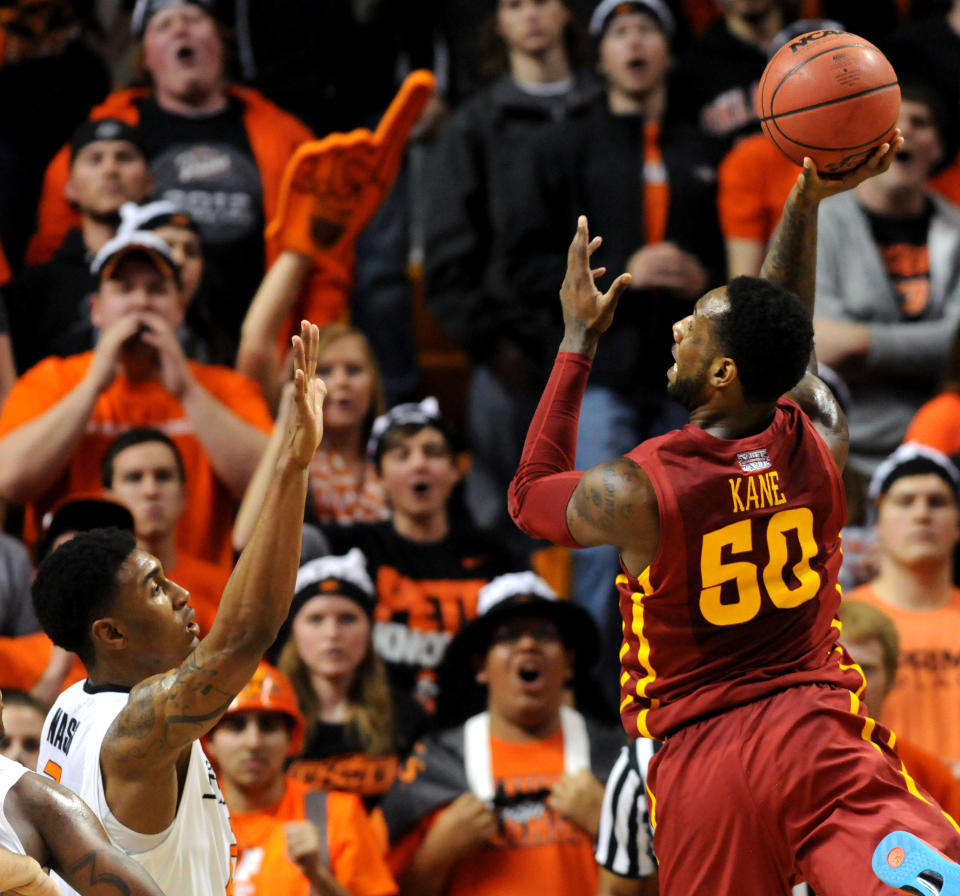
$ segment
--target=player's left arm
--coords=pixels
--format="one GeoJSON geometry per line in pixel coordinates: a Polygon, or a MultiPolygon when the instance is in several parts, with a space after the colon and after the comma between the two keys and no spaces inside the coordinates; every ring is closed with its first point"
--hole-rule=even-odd
{"type": "MultiPolygon", "coordinates": [[[[179,795],[177,772],[183,776],[193,742],[211,729],[254,672],[288,614],[297,572],[309,465],[322,437],[322,405],[327,387],[315,376],[319,337],[318,328],[303,321],[300,336],[294,337],[294,408],[287,425],[281,457],[274,470],[258,522],[227,583],[211,630],[176,668],[147,678],[132,688],[127,703],[107,730],[99,754],[106,798],[114,815],[124,824],[146,834],[163,830],[172,818],[179,795]]],[[[157,588],[175,587],[156,576],[152,584],[157,588]]]]}
{"type": "Polygon", "coordinates": [[[89,806],[75,794],[62,785],[31,772],[22,777],[11,789],[4,804],[4,811],[13,822],[29,850],[38,852],[32,857],[54,871],[83,896],[163,896],[161,889],[141,866],[111,843],[101,823],[89,806]]]}
{"type": "MultiPolygon", "coordinates": [[[[864,164],[838,177],[822,177],[811,159],[807,158],[787,199],[767,255],[759,276],[795,293],[812,319],[814,313],[817,246],[817,221],[819,205],[823,199],[854,188],[864,181],[888,170],[904,139],[897,130],[892,140],[877,148],[864,164]]],[[[811,356],[806,374],[789,394],[804,411],[826,442],[840,469],[845,466],[849,448],[849,438],[846,417],[828,386],[817,376],[818,366],[815,350],[811,356]]]]}
{"type": "Polygon", "coordinates": [[[805,158],[803,167],[786,201],[782,215],[773,236],[759,276],[796,294],[812,318],[814,311],[817,242],[817,220],[819,205],[822,200],[854,188],[866,180],[888,170],[904,140],[897,129],[891,141],[878,147],[864,164],[841,175],[832,177],[821,176],[811,158],[805,158]]]}
{"type": "Polygon", "coordinates": [[[586,218],[581,216],[568,251],[567,267],[560,293],[565,332],[554,366],[528,431],[521,460],[509,489],[508,504],[512,519],[528,534],[570,547],[582,547],[606,543],[618,546],[624,522],[637,508],[637,496],[653,492],[645,475],[636,464],[625,460],[602,464],[582,474],[574,470],[577,423],[584,390],[600,336],[611,324],[617,303],[631,281],[630,274],[620,274],[606,293],[601,293],[594,282],[606,269],[591,267],[591,256],[601,243],[599,236],[590,240],[586,218]]]}
{"type": "Polygon", "coordinates": [[[846,415],[830,388],[814,371],[808,370],[795,388],[788,393],[788,397],[792,398],[808,416],[814,427],[825,441],[840,470],[844,470],[849,450],[849,433],[846,415]]]}

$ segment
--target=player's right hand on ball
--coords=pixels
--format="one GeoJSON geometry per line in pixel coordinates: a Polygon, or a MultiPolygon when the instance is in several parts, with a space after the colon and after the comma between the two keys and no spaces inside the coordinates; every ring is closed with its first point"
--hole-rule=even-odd
{"type": "Polygon", "coordinates": [[[896,129],[891,141],[878,147],[863,164],[840,174],[826,174],[819,172],[811,159],[805,157],[802,171],[798,178],[800,196],[804,199],[817,202],[823,199],[854,188],[864,181],[887,171],[904,143],[900,130],[896,129]]]}

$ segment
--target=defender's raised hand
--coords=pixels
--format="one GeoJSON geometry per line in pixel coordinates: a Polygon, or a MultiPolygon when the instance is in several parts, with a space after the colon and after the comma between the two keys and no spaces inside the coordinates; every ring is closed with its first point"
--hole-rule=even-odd
{"type": "Polygon", "coordinates": [[[293,390],[293,406],[288,417],[286,444],[291,458],[306,466],[311,462],[322,439],[323,427],[323,404],[327,389],[324,382],[316,376],[319,340],[319,327],[303,320],[300,335],[292,337],[294,361],[293,390]]]}
{"type": "Polygon", "coordinates": [[[601,293],[594,281],[606,272],[605,267],[591,268],[591,256],[601,244],[600,236],[590,239],[586,216],[579,216],[577,229],[568,251],[567,268],[560,292],[564,323],[564,337],[560,350],[591,354],[595,351],[597,338],[610,326],[619,299],[631,281],[631,274],[621,273],[605,293],[601,293]]]}

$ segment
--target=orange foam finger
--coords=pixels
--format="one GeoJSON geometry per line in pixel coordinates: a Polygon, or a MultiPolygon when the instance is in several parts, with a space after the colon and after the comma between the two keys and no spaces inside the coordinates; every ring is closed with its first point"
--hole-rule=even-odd
{"type": "Polygon", "coordinates": [[[399,168],[399,163],[411,131],[435,91],[436,81],[433,74],[426,70],[415,70],[407,76],[382,118],[374,134],[374,141],[381,154],[379,161],[384,170],[384,179],[391,181],[395,174],[394,167],[399,168]]]}

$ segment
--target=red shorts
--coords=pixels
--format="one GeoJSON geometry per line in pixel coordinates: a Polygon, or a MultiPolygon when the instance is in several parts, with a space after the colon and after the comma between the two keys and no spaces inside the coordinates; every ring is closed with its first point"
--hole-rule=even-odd
{"type": "Polygon", "coordinates": [[[870,866],[873,850],[887,832],[903,829],[914,833],[956,861],[960,861],[960,830],[909,776],[889,744],[891,732],[867,717],[856,697],[848,691],[824,685],[798,686],[684,728],[670,739],[651,761],[648,784],[653,798],[654,848],[660,862],[660,896],[689,896],[706,892],[714,896],[788,896],[792,884],[805,879],[819,896],[889,896],[893,892],[875,877],[870,866]]]}

